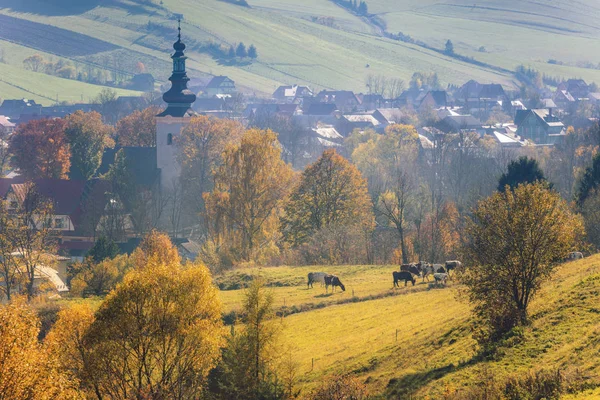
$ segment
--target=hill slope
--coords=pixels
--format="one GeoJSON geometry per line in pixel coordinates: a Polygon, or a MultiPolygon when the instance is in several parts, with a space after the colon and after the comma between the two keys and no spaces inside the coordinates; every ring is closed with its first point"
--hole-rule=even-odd
{"type": "MultiPolygon", "coordinates": [[[[316,268],[267,268],[234,272],[218,278],[222,286],[247,281],[251,275],[260,274],[272,285],[277,306],[288,312],[300,311],[281,319],[284,341],[291,346],[302,377],[301,384],[305,390],[313,386],[325,376],[335,372],[352,371],[362,377],[374,393],[385,392],[388,397],[403,398],[407,396],[439,398],[443,391],[460,389],[473,384],[475,378],[484,367],[497,377],[538,368],[559,368],[571,371],[576,369],[591,382],[599,383],[600,371],[600,256],[594,256],[587,259],[562,265],[551,282],[546,285],[531,308],[532,324],[525,330],[524,340],[504,349],[496,360],[484,362],[478,360],[476,346],[471,336],[469,306],[458,298],[458,286],[451,283],[446,289],[420,283],[413,287],[391,290],[391,267],[320,267],[338,275],[347,286],[346,292],[326,296],[323,288],[306,289],[305,282],[306,273],[316,268]],[[357,298],[352,299],[352,290],[357,298]]],[[[227,310],[237,309],[243,290],[228,290],[221,293],[227,310]]],[[[600,393],[597,391],[570,397],[579,399],[592,398],[600,393]]]]}
{"type": "MultiPolygon", "coordinates": [[[[494,81],[510,86],[514,81],[509,71],[520,64],[532,65],[551,75],[574,76],[600,81],[600,71],[576,67],[577,63],[600,64],[600,55],[590,52],[600,35],[594,23],[600,15],[600,9],[593,0],[579,0],[571,6],[557,0],[525,1],[511,0],[486,2],[486,6],[474,6],[468,1],[368,0],[369,12],[380,17],[392,33],[402,32],[435,48],[441,49],[447,39],[453,40],[457,52],[487,63],[489,67],[462,62],[426,48],[381,37],[381,30],[365,18],[360,18],[329,0],[306,0],[299,2],[272,0],[249,0],[250,8],[218,0],[164,0],[159,5],[152,1],[114,0],[107,2],[88,0],[74,4],[65,0],[32,1],[5,0],[0,11],[4,18],[13,17],[0,31],[0,39],[84,63],[108,64],[104,60],[119,59],[119,68],[131,71],[138,61],[142,61],[150,71],[163,81],[168,77],[170,47],[175,35],[175,13],[184,13],[183,33],[188,45],[192,77],[210,74],[227,74],[248,90],[270,94],[281,83],[307,83],[317,88],[346,88],[363,92],[367,74],[381,74],[408,80],[414,71],[437,72],[443,83],[460,84],[471,78],[487,82],[494,81]],[[259,57],[256,62],[238,64],[216,59],[203,50],[210,41],[227,46],[241,41],[257,46],[259,57]],[[570,65],[551,65],[546,62],[552,58],[570,65]],[[62,46],[50,38],[63,37],[62,46]],[[477,51],[482,45],[487,52],[477,51]]],[[[19,58],[19,51],[12,51],[11,57],[19,58]]]]}

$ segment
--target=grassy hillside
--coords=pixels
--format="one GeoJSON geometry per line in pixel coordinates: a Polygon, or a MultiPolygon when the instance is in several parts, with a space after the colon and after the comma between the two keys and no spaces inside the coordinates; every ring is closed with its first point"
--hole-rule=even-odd
{"type": "MultiPolygon", "coordinates": [[[[220,285],[239,285],[254,275],[262,275],[272,287],[277,307],[302,311],[281,319],[284,341],[292,347],[294,356],[298,362],[304,388],[311,388],[325,376],[335,372],[353,371],[367,382],[372,391],[394,398],[409,396],[438,398],[444,390],[457,390],[473,384],[483,367],[498,377],[542,367],[559,367],[569,371],[579,369],[579,373],[590,381],[599,382],[600,375],[600,255],[579,261],[563,264],[531,307],[532,325],[525,330],[524,339],[509,348],[504,348],[496,360],[483,362],[478,359],[476,345],[471,336],[469,306],[459,298],[459,287],[452,283],[446,288],[436,288],[432,285],[418,283],[415,287],[392,289],[391,274],[393,267],[386,266],[374,267],[268,268],[237,271],[218,278],[220,285]],[[347,286],[346,292],[326,295],[323,288],[306,289],[306,275],[311,269],[336,273],[347,286]],[[352,303],[352,288],[356,299],[352,303]]],[[[244,290],[228,290],[221,293],[227,310],[236,310],[244,290]]],[[[595,398],[600,392],[596,390],[568,397],[572,399],[595,398]]]]}
{"type": "MultiPolygon", "coordinates": [[[[219,0],[165,0],[161,2],[134,0],[115,0],[108,2],[89,0],[75,3],[64,0],[22,2],[18,0],[5,0],[0,12],[5,18],[12,17],[0,31],[0,39],[77,61],[104,64],[116,57],[124,70],[141,60],[153,74],[163,81],[168,77],[170,45],[175,35],[175,13],[185,14],[183,32],[189,48],[191,77],[209,74],[227,74],[246,90],[269,94],[281,83],[307,83],[317,88],[346,88],[363,92],[367,74],[381,74],[408,80],[414,71],[438,72],[443,83],[460,84],[471,78],[487,82],[494,81],[510,86],[514,84],[510,71],[520,64],[530,65],[556,76],[579,77],[600,82],[600,70],[577,67],[582,63],[600,64],[600,56],[592,51],[600,34],[596,23],[600,10],[594,0],[582,0],[566,3],[555,0],[492,0],[477,6],[466,0],[439,1],[431,0],[368,0],[369,12],[383,18],[390,33],[402,32],[435,48],[442,48],[447,39],[453,40],[457,52],[489,64],[489,68],[458,61],[422,47],[382,38],[380,29],[328,0],[281,1],[277,0],[249,0],[250,7],[242,7],[219,0]],[[258,62],[233,64],[219,60],[200,50],[201,45],[210,42],[231,45],[240,41],[255,45],[259,53],[258,62]],[[566,65],[549,65],[548,59],[556,59],[566,65]],[[328,27],[323,18],[330,18],[328,27]],[[483,46],[486,52],[478,51],[483,46]]],[[[19,54],[18,50],[8,48],[12,55],[19,54]]]]}
{"type": "MultiPolygon", "coordinates": [[[[88,102],[99,94],[103,87],[73,80],[65,79],[40,73],[31,72],[9,64],[4,64],[0,63],[0,99],[22,98],[32,99],[44,105],[50,105],[54,103],[58,100],[60,102],[65,101],[73,103],[80,102],[88,102]]],[[[120,95],[139,95],[142,93],[117,88],[116,92],[120,95]]]]}

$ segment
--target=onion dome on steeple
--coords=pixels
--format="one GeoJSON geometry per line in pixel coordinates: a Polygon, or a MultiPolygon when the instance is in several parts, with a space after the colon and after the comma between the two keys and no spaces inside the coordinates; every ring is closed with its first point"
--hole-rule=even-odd
{"type": "Polygon", "coordinates": [[[175,117],[182,117],[188,115],[190,110],[191,105],[196,99],[196,95],[187,88],[187,82],[190,80],[186,74],[185,61],[188,58],[183,54],[186,47],[181,40],[181,28],[179,19],[178,34],[178,39],[173,46],[175,52],[171,57],[173,61],[173,71],[169,81],[171,81],[172,86],[167,92],[163,94],[163,99],[168,105],[167,109],[158,116],[165,116],[169,115],[175,117]]]}

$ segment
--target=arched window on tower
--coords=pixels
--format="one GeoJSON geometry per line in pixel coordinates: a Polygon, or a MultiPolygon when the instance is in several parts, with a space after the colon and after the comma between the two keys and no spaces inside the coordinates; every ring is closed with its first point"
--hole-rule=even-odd
{"type": "Polygon", "coordinates": [[[167,136],[167,145],[172,145],[173,141],[173,134],[171,133],[170,132],[167,136]]]}

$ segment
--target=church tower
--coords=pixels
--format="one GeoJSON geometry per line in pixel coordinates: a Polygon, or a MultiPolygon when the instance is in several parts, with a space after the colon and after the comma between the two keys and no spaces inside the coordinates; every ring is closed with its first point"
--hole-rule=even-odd
{"type": "Polygon", "coordinates": [[[161,171],[161,187],[168,190],[172,188],[180,173],[180,169],[176,159],[176,149],[174,144],[182,129],[189,124],[191,118],[194,114],[191,107],[197,96],[186,87],[189,79],[186,73],[185,62],[187,58],[184,54],[186,46],[181,40],[181,29],[179,20],[178,33],[178,39],[173,46],[175,52],[172,56],[173,64],[173,70],[170,78],[171,88],[163,96],[163,100],[168,104],[165,111],[156,116],[156,126],[157,166],[161,171]]]}

